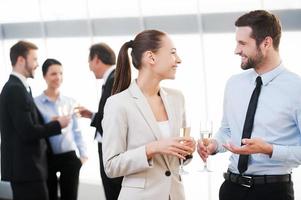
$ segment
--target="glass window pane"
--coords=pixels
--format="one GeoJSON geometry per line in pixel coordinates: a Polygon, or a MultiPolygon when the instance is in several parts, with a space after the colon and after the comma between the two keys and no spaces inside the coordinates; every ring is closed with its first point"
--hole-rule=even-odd
{"type": "Polygon", "coordinates": [[[9,54],[7,54],[5,50],[6,50],[4,43],[5,42],[1,42],[0,45],[0,72],[1,70],[0,77],[0,92],[5,83],[8,79],[8,77],[12,69],[11,65],[9,61],[9,54]]]}
{"type": "Polygon", "coordinates": [[[282,60],[286,68],[300,75],[301,75],[301,73],[300,60],[298,55],[300,55],[300,54],[296,52],[299,52],[301,43],[301,32],[300,31],[296,32],[283,32],[280,44],[280,48],[279,49],[282,60]]]}
{"type": "Polygon", "coordinates": [[[278,0],[264,0],[263,3],[264,9],[274,10],[289,9],[294,9],[301,8],[301,1],[299,0],[284,0],[286,1],[278,0]]]}
{"type": "Polygon", "coordinates": [[[184,0],[163,0],[165,1],[159,0],[151,0],[153,1],[145,0],[141,0],[141,2],[142,12],[144,16],[168,15],[183,14],[193,14],[197,13],[197,0],[188,0],[190,1],[184,0]]]}
{"type": "Polygon", "coordinates": [[[65,1],[57,0],[41,0],[41,7],[43,20],[48,21],[62,20],[79,19],[86,19],[88,15],[87,12],[87,1],[85,0],[63,0],[65,1]]]}
{"type": "Polygon", "coordinates": [[[139,16],[139,8],[138,4],[139,0],[129,0],[131,1],[117,0],[104,1],[96,0],[88,0],[90,15],[91,18],[103,18],[124,17],[128,17],[139,16]]]}
{"type": "MultiPolygon", "coordinates": [[[[108,37],[110,36],[102,37],[94,37],[93,39],[93,43],[96,43],[103,42],[109,45],[114,51],[116,55],[116,59],[117,59],[119,51],[122,45],[126,42],[134,39],[135,35],[130,35],[132,36],[127,35],[125,36],[120,36],[108,37]]],[[[137,77],[138,71],[131,65],[132,69],[132,79],[138,78],[137,77]]],[[[129,51],[129,56],[130,54],[130,49],[129,51]]]]}
{"type": "Polygon", "coordinates": [[[243,0],[245,1],[237,0],[229,0],[225,1],[215,0],[199,0],[199,8],[201,13],[216,13],[230,12],[247,11],[256,9],[260,9],[262,5],[261,4],[261,0],[243,0]]]}
{"type": "Polygon", "coordinates": [[[40,21],[39,2],[39,0],[28,0],[24,1],[16,0],[1,0],[0,3],[0,23],[24,22],[35,21],[40,21]]]}

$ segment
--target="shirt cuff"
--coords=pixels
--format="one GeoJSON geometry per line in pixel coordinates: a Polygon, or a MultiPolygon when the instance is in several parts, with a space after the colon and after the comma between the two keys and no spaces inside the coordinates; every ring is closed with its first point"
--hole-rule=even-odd
{"type": "Polygon", "coordinates": [[[96,113],[92,113],[91,122],[92,123],[95,117],[96,113]]]}
{"type": "Polygon", "coordinates": [[[189,164],[192,160],[193,156],[194,155],[190,154],[186,156],[185,155],[185,160],[183,162],[184,166],[185,165],[189,164]]]}
{"type": "Polygon", "coordinates": [[[154,164],[153,159],[153,157],[149,159],[147,158],[146,145],[142,147],[144,147],[144,154],[148,163],[148,165],[151,169],[153,166],[153,162],[154,164]]]}
{"type": "Polygon", "coordinates": [[[214,154],[221,152],[226,152],[227,151],[224,147],[222,143],[216,139],[214,139],[215,144],[216,142],[217,147],[215,151],[212,155],[216,155],[214,154]]]}
{"type": "Polygon", "coordinates": [[[141,146],[137,148],[132,150],[128,151],[130,153],[129,156],[131,158],[131,162],[135,163],[136,166],[132,168],[136,168],[137,171],[135,172],[139,171],[144,170],[148,168],[151,168],[153,164],[153,159],[148,160],[147,158],[146,151],[146,146],[141,146]]]}
{"type": "Polygon", "coordinates": [[[274,145],[273,146],[273,152],[271,158],[273,160],[281,161],[285,161],[288,157],[289,155],[288,148],[286,146],[274,145]]]}
{"type": "Polygon", "coordinates": [[[149,167],[153,167],[153,158],[152,158],[148,160],[149,167]]]}
{"type": "Polygon", "coordinates": [[[84,151],[79,150],[80,157],[84,157],[88,158],[88,154],[85,149],[84,151]]]}

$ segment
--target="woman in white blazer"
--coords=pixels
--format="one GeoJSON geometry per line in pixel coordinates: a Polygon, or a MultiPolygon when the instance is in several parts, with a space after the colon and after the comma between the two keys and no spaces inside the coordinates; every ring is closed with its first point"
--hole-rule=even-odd
{"type": "Polygon", "coordinates": [[[185,197],[181,178],[179,174],[179,159],[185,159],[185,156],[192,154],[195,149],[195,142],[192,138],[186,137],[179,137],[180,132],[180,128],[185,126],[185,120],[184,97],[179,91],[160,87],[161,80],[168,79],[174,79],[177,67],[181,61],[176,52],[176,49],[167,34],[156,30],[147,30],[138,34],[135,39],[125,43],[121,48],[119,53],[117,62],[115,80],[113,88],[113,95],[107,101],[104,111],[104,117],[102,122],[104,134],[103,135],[103,158],[106,173],[110,178],[124,176],[122,187],[118,200],[183,200],[185,197]],[[129,47],[132,49],[131,54],[133,66],[138,70],[138,78],[131,83],[131,70],[128,52],[129,47]]]}

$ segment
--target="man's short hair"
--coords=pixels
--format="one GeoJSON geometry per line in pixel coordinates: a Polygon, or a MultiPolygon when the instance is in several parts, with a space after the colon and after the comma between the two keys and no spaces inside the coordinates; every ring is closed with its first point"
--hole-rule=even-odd
{"type": "Polygon", "coordinates": [[[98,59],[100,59],[104,64],[111,65],[115,65],[116,61],[116,57],[114,52],[107,44],[103,43],[98,43],[93,45],[90,48],[89,60],[92,60],[96,55],[98,59]]]}
{"type": "Polygon", "coordinates": [[[274,49],[278,51],[281,35],[281,25],[279,19],[275,15],[264,10],[256,10],[245,14],[238,18],[235,23],[235,26],[240,27],[244,26],[248,26],[252,28],[252,33],[250,37],[254,38],[256,41],[257,46],[268,36],[272,38],[273,40],[273,45],[274,49]]]}
{"type": "Polygon", "coordinates": [[[26,59],[28,54],[30,50],[36,50],[39,48],[36,45],[30,42],[26,41],[20,41],[11,47],[10,52],[10,58],[12,66],[16,66],[15,65],[19,56],[21,56],[26,59]]]}

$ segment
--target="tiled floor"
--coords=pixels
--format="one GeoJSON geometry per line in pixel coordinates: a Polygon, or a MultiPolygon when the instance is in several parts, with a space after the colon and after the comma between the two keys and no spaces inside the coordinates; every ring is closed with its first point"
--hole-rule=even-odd
{"type": "MultiPolygon", "coordinates": [[[[84,182],[82,181],[79,186],[79,189],[78,200],[105,200],[105,198],[103,188],[100,179],[100,182],[93,183],[89,182],[84,182]]],[[[11,190],[8,183],[4,182],[6,183],[1,182],[0,187],[0,200],[11,200],[11,190]]]]}

